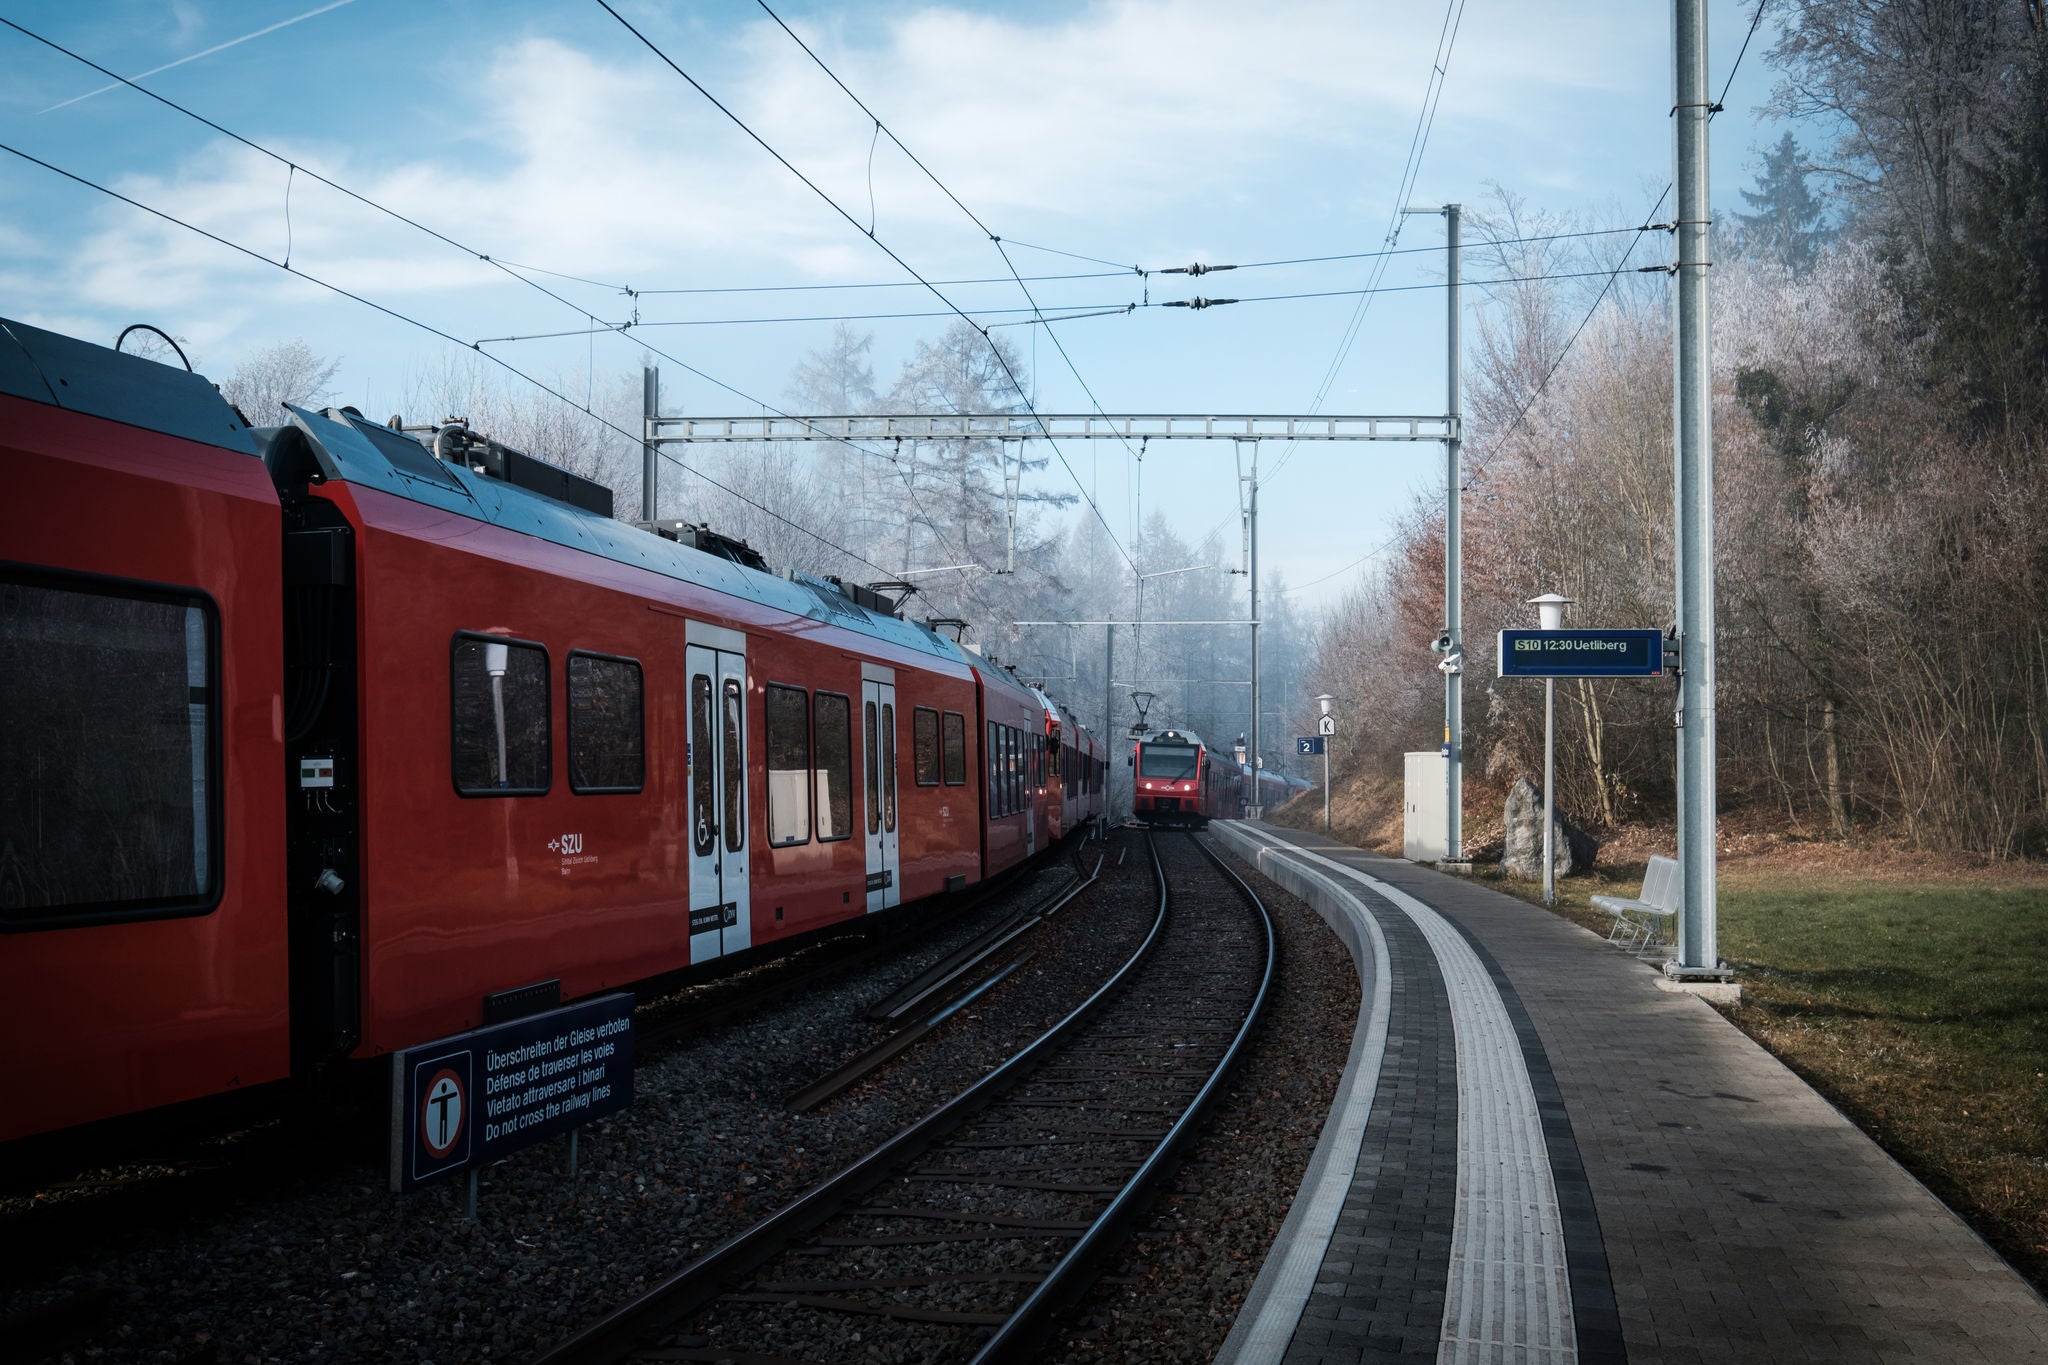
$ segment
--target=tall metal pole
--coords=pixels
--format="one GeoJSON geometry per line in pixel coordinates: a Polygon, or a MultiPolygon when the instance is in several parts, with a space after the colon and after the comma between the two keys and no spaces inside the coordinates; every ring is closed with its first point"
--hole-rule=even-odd
{"type": "Polygon", "coordinates": [[[1106,832],[1112,816],[1111,797],[1115,784],[1112,743],[1114,696],[1114,624],[1105,627],[1105,707],[1102,732],[1100,737],[1104,763],[1102,813],[1103,827],[1106,832]]]}
{"type": "Polygon", "coordinates": [[[1553,844],[1555,819],[1554,794],[1554,679],[1545,678],[1545,746],[1543,824],[1543,900],[1547,906],[1555,903],[1554,865],[1555,853],[1553,844]]]}
{"type": "Polygon", "coordinates": [[[642,521],[652,521],[657,519],[659,446],[655,443],[657,437],[656,420],[659,414],[659,371],[651,365],[643,365],[643,422],[642,521]]]}
{"type": "Polygon", "coordinates": [[[1715,657],[1712,433],[1711,429],[1709,259],[1710,193],[1708,131],[1712,95],[1707,72],[1707,23],[1705,0],[1673,0],[1674,126],[1677,192],[1677,267],[1675,309],[1675,527],[1680,675],[1678,725],[1678,854],[1682,883],[1678,974],[1715,972],[1717,964],[1715,657]]]}
{"type": "MultiPolygon", "coordinates": [[[[1260,442],[1251,442],[1251,804],[1260,804],[1260,777],[1267,769],[1260,762],[1260,442]]],[[[1267,814],[1263,807],[1259,814],[1267,814]]]]}
{"type": "MultiPolygon", "coordinates": [[[[1453,423],[1446,444],[1447,491],[1446,532],[1446,629],[1450,639],[1450,657],[1462,657],[1461,562],[1462,439],[1459,433],[1462,402],[1460,312],[1461,204],[1446,204],[1444,209],[1447,225],[1447,346],[1448,358],[1447,413],[1453,423]]],[[[1447,860],[1462,862],[1462,668],[1446,673],[1447,820],[1447,860]]]]}
{"type": "Polygon", "coordinates": [[[1330,764],[1330,760],[1326,737],[1322,759],[1324,798],[1324,828],[1326,834],[1331,832],[1330,764]]]}

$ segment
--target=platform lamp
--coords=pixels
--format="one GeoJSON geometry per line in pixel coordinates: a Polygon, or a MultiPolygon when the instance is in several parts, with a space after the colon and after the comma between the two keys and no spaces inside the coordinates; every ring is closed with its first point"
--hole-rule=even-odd
{"type": "MultiPolygon", "coordinates": [[[[1545,762],[1543,796],[1543,900],[1546,905],[1555,905],[1554,847],[1554,678],[1545,677],[1545,762]]],[[[1527,604],[1538,606],[1540,630],[1545,631],[1561,630],[1562,610],[1575,600],[1555,593],[1547,593],[1527,600],[1527,604]]]]}

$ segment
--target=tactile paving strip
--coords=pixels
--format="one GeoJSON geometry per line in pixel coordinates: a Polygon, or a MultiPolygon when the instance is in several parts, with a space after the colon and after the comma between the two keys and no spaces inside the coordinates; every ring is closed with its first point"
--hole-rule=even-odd
{"type": "Polygon", "coordinates": [[[1285,852],[1334,870],[1360,886],[1355,898],[1374,916],[1387,940],[1398,1004],[1390,1020],[1387,1059],[1392,1068],[1409,1027],[1421,1049],[1440,1044],[1440,1031],[1399,998],[1420,980],[1431,982],[1437,1010],[1453,1024],[1450,1074],[1438,1070],[1436,1105],[1384,1071],[1352,1193],[1287,1358],[1291,1360],[1400,1359],[1452,1362],[1575,1361],[1578,1355],[1562,1218],[1543,1120],[1519,1030],[1488,964],[1454,925],[1411,895],[1332,858],[1289,846],[1285,852]],[[1441,1178],[1426,1158],[1420,1171],[1409,1166],[1419,1149],[1439,1154],[1453,1132],[1456,1152],[1449,1240],[1440,1281],[1407,1251],[1442,1239],[1445,1208],[1430,1192],[1441,1178]],[[1401,1220],[1403,1210],[1428,1208],[1435,1230],[1412,1228],[1401,1220]],[[1396,1165],[1410,1204],[1391,1196],[1390,1162],[1396,1165]],[[1417,1336],[1438,1304],[1433,1341],[1417,1336]],[[1432,1129],[1429,1149],[1418,1143],[1417,1120],[1432,1129]],[[1405,1294],[1396,1281],[1410,1265],[1417,1271],[1405,1294]],[[1428,1110],[1444,1108],[1455,1095],[1455,1116],[1428,1110]]]}

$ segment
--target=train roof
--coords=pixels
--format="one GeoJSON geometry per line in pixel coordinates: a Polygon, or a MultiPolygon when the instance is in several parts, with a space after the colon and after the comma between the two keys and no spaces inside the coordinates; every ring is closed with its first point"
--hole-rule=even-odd
{"type": "Polygon", "coordinates": [[[205,376],[9,319],[0,319],[0,394],[6,394],[248,455],[259,454],[251,429],[205,376]]]}
{"type": "Polygon", "coordinates": [[[1165,730],[1149,730],[1136,737],[1136,742],[1143,744],[1152,744],[1159,743],[1200,747],[1207,747],[1199,735],[1190,730],[1167,729],[1165,730]]]}
{"type": "Polygon", "coordinates": [[[648,570],[659,575],[819,621],[962,665],[971,663],[960,646],[923,624],[868,610],[831,583],[794,571],[785,576],[755,569],[470,469],[440,460],[417,439],[337,408],[318,412],[290,406],[294,427],[311,442],[327,476],[648,570]]]}
{"type": "MultiPolygon", "coordinates": [[[[312,410],[290,406],[291,429],[307,439],[323,475],[576,549],[699,587],[804,617],[978,671],[992,682],[999,670],[923,623],[865,607],[837,583],[792,570],[779,574],[745,565],[510,482],[440,459],[420,441],[343,409],[312,410]]],[[[252,429],[204,375],[0,317],[0,393],[261,458],[276,439],[268,429],[252,429]]],[[[1004,675],[1003,685],[1021,686],[1004,675]]]]}

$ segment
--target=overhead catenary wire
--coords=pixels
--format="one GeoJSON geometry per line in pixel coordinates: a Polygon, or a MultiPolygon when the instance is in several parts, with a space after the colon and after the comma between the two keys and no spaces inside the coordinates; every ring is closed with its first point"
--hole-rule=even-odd
{"type": "MultiPolygon", "coordinates": [[[[475,350],[467,343],[438,327],[185,220],[177,216],[1,141],[0,150],[259,262],[285,272],[381,314],[463,348],[475,350]]],[[[745,504],[806,535],[853,562],[864,564],[885,575],[889,570],[789,518],[662,450],[662,454],[670,463],[745,504]]],[[[540,391],[637,444],[643,439],[610,421],[553,386],[489,351],[476,352],[540,391]]],[[[673,362],[715,384],[720,382],[681,361],[673,362]]]]}
{"type": "MultiPolygon", "coordinates": [[[[960,316],[954,312],[930,310],[864,314],[831,314],[650,320],[621,324],[602,324],[592,327],[478,338],[473,345],[555,339],[607,333],[625,334],[663,328],[711,327],[925,319],[960,316]]],[[[1131,302],[1122,303],[1061,305],[1086,310],[1073,316],[1098,316],[1129,313],[1147,305],[1131,302]]],[[[1035,308],[975,308],[972,315],[989,316],[1039,313],[1035,308]]],[[[1026,318],[1025,323],[1046,319],[1026,318]]],[[[1020,325],[995,323],[990,326],[1020,325]]]]}
{"type": "MultiPolygon", "coordinates": [[[[498,258],[469,246],[374,199],[314,171],[200,113],[155,92],[1,15],[0,22],[29,38],[289,168],[292,174],[303,173],[361,204],[494,267],[550,298],[593,320],[593,327],[557,335],[598,335],[610,332],[624,333],[631,324],[600,323],[585,307],[516,273],[525,270],[630,294],[636,291],[583,276],[498,258]]],[[[290,266],[288,253],[284,261],[274,261],[227,239],[217,237],[131,198],[131,204],[343,295],[485,355],[477,343],[468,343],[290,266]]],[[[790,525],[854,560],[884,573],[890,572],[733,490],[664,450],[662,456],[676,467],[790,525]]],[[[642,340],[640,348],[749,404],[783,417],[789,414],[642,340]]],[[[596,414],[587,401],[581,405],[494,355],[492,361],[629,439],[639,440],[596,414]]],[[[46,168],[88,186],[124,199],[121,195],[52,164],[28,157],[46,168]]],[[[869,458],[886,458],[851,441],[838,442],[869,458]]],[[[16,156],[27,156],[16,148],[8,147],[16,156]]]]}
{"type": "MultiPolygon", "coordinates": [[[[971,318],[869,228],[864,228],[857,219],[679,65],[606,0],[596,2],[665,65],[671,69],[842,218],[855,228],[970,326],[976,326],[971,318]]],[[[1122,556],[1135,565],[1080,482],[1055,441],[1050,443],[1122,556]]],[[[991,350],[1015,390],[1028,405],[1029,400],[1008,361],[983,328],[976,328],[991,344],[991,350]]]]}
{"type": "Polygon", "coordinates": [[[1284,594],[1292,594],[1321,584],[1348,573],[1371,560],[1376,558],[1399,545],[1406,535],[1405,531],[1396,533],[1365,554],[1332,572],[1299,584],[1288,585],[1278,591],[1284,594]]]}
{"type": "MultiPolygon", "coordinates": [[[[1388,259],[1396,252],[1405,207],[1417,181],[1447,77],[1449,62],[1462,22],[1464,0],[1448,0],[1415,129],[1397,186],[1386,233],[1379,252],[1360,254],[1374,259],[1366,281],[1366,292],[1361,293],[1309,405],[1311,415],[1321,411],[1362,328],[1385,273],[1388,259]]],[[[1278,478],[1301,447],[1291,443],[1264,478],[1267,484],[1278,478]]],[[[1229,523],[1228,515],[1211,530],[1210,535],[1229,523]]]]}
{"type": "MultiPolygon", "coordinates": [[[[1420,168],[1440,102],[1451,54],[1462,22],[1463,0],[1449,0],[1416,129],[1397,189],[1384,246],[1390,250],[1397,245],[1405,207],[1419,177],[1420,168]]],[[[1363,296],[1351,319],[1315,395],[1310,411],[1319,411],[1349,355],[1369,309],[1371,295],[1363,296]]],[[[1384,257],[1380,258],[1367,282],[1369,288],[1377,285],[1384,272],[1384,257]]]]}
{"type": "MultiPolygon", "coordinates": [[[[632,287],[534,266],[494,256],[493,263],[516,270],[528,270],[626,294],[637,298],[858,291],[927,288],[918,280],[881,280],[792,284],[670,287],[632,287]]],[[[1439,253],[1442,248],[1431,246],[1257,260],[1203,269],[1254,270],[1377,259],[1381,257],[1439,253]]],[[[1185,272],[1187,267],[1171,268],[1132,266],[1110,270],[1028,275],[1021,276],[1024,283],[1084,281],[1185,272]]],[[[1632,225],[1521,237],[1468,239],[1467,246],[1497,247],[1631,233],[1640,225],[1632,225]]],[[[943,287],[1016,284],[1016,275],[939,279],[930,283],[943,287]]],[[[1013,247],[1025,245],[1005,237],[1002,244],[1013,247]]]]}
{"type": "MultiPolygon", "coordinates": [[[[1621,257],[1612,269],[1603,273],[1608,277],[1569,339],[1548,368],[1543,378],[1525,401],[1509,426],[1492,445],[1504,445],[1514,434],[1573,348],[1578,339],[1599,309],[1645,234],[1657,230],[1667,230],[1664,225],[1652,223],[1644,227],[1631,241],[1621,257]]],[[[1668,182],[1649,215],[1654,220],[1673,187],[1668,182]]],[[[1665,267],[1657,266],[1646,269],[1662,271],[1665,267]]]]}
{"type": "MultiPolygon", "coordinates": [[[[1184,307],[1205,310],[1222,306],[1355,297],[1361,294],[1423,292],[1447,288],[1441,281],[1363,289],[1329,290],[1212,299],[1135,301],[1096,305],[1055,305],[1080,310],[1050,317],[1041,308],[977,308],[966,314],[946,311],[908,311],[872,314],[827,314],[731,318],[642,320],[629,324],[602,324],[592,327],[478,338],[470,346],[579,337],[596,334],[628,334],[663,328],[711,327],[889,320],[910,320],[964,316],[973,324],[974,316],[1029,314],[1033,316],[1006,323],[974,324],[980,330],[1003,326],[1034,325],[1104,316],[1126,316],[1137,311],[1184,307]]],[[[1526,283],[1603,277],[1605,269],[1461,281],[1466,286],[1480,288],[1526,283]]],[[[1653,230],[1656,224],[1629,231],[1653,230]]]]}
{"type": "MultiPolygon", "coordinates": [[[[1496,444],[1505,444],[1520,426],[1599,309],[1644,234],[1654,230],[1667,230],[1670,225],[1654,222],[1675,185],[1668,182],[1648,216],[1651,221],[1638,231],[1620,260],[1608,275],[1608,280],[1540,382],[1496,444]]],[[[1759,25],[1769,0],[1757,0],[1757,7],[1745,38],[1726,80],[1720,97],[1709,110],[1709,119],[1722,110],[1726,98],[1759,25]]],[[[1662,271],[1668,268],[1659,266],[1642,269],[1662,271]]]]}
{"type": "MultiPolygon", "coordinates": [[[[169,98],[147,88],[50,39],[2,15],[0,23],[17,32],[242,145],[289,168],[291,176],[302,174],[362,205],[429,236],[500,271],[577,312],[588,314],[588,309],[524,276],[488,255],[324,175],[169,98]]],[[[288,178],[286,207],[288,223],[290,182],[288,178]]]]}
{"type": "Polygon", "coordinates": [[[1756,7],[1749,28],[1720,95],[1708,110],[1709,121],[1725,108],[1725,101],[1750,44],[1756,33],[1762,16],[1770,0],[1756,0],[1756,7]]]}
{"type": "MultiPolygon", "coordinates": [[[[1044,316],[1028,286],[1003,246],[1002,239],[951,190],[867,105],[764,0],[756,0],[760,7],[873,123],[878,135],[885,133],[891,141],[995,246],[1011,276],[1030,304],[1033,312],[1069,370],[1099,414],[1104,412],[1100,402],[1044,316]]],[[[1101,509],[1044,423],[1039,420],[1039,425],[1055,455],[1066,470],[1081,497],[1087,504],[1119,553],[1135,573],[1139,570],[1135,559],[1116,537],[1101,509]]],[[[1035,421],[1038,417],[1030,396],[1026,393],[985,325],[979,329],[1035,421]]],[[[1111,310],[1097,309],[1093,315],[1103,315],[1111,310]]],[[[1130,443],[1119,436],[1128,452],[1130,443]]],[[[949,307],[954,307],[950,300],[945,300],[949,307]]]]}

